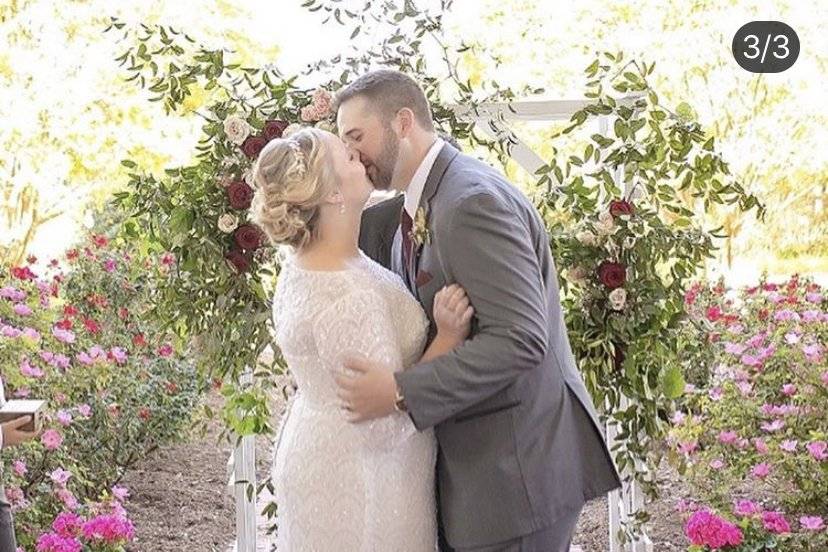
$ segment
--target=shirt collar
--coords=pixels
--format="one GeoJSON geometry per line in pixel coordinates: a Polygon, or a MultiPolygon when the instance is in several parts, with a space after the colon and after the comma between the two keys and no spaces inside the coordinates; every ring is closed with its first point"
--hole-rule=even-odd
{"type": "Polygon", "coordinates": [[[440,151],[445,143],[443,139],[437,138],[428,151],[414,174],[410,183],[405,192],[405,197],[404,206],[406,211],[413,220],[416,214],[428,176],[440,151]]]}

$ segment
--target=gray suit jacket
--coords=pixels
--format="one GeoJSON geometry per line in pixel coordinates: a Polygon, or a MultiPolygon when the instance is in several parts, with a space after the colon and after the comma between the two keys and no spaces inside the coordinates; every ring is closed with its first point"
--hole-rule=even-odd
{"type": "MultiPolygon", "coordinates": [[[[461,347],[432,361],[415,365],[396,376],[417,429],[434,427],[439,443],[438,480],[442,521],[450,546],[465,548],[479,547],[513,539],[544,529],[560,517],[582,507],[585,501],[621,486],[618,475],[602,436],[603,432],[571,351],[561,308],[557,275],[543,221],[528,199],[493,168],[446,145],[440,152],[428,177],[420,204],[425,210],[432,241],[416,251],[407,283],[431,319],[434,336],[433,301],[436,291],[454,282],[464,287],[476,311],[471,337],[461,347]]],[[[365,210],[359,245],[366,253],[388,268],[401,265],[393,257],[402,200],[399,196],[365,210]]]]}

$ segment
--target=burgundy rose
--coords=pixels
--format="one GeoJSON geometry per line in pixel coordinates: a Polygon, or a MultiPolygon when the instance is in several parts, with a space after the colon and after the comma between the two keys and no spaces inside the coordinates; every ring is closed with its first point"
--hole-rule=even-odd
{"type": "Polygon", "coordinates": [[[604,261],[598,266],[597,272],[600,280],[607,288],[614,289],[623,286],[626,278],[626,267],[622,264],[608,261],[604,261]]]}
{"type": "Polygon", "coordinates": [[[244,224],[237,228],[234,233],[234,238],[237,245],[244,250],[255,250],[260,247],[262,240],[262,232],[257,226],[250,224],[244,224]]]}
{"type": "Polygon", "coordinates": [[[254,194],[254,190],[243,181],[233,181],[226,189],[229,202],[234,209],[246,209],[250,207],[254,194]]]}
{"type": "Polygon", "coordinates": [[[280,138],[282,137],[284,131],[290,123],[280,120],[270,120],[265,123],[263,131],[265,138],[269,141],[273,139],[280,138]]]}
{"type": "Polygon", "coordinates": [[[225,259],[230,267],[236,272],[239,273],[247,272],[250,268],[251,265],[249,256],[240,250],[235,249],[228,251],[225,255],[225,259]]]}
{"type": "Polygon", "coordinates": [[[634,209],[632,205],[625,200],[612,200],[609,207],[610,214],[614,216],[625,215],[631,215],[634,213],[634,209]]]}
{"type": "Polygon", "coordinates": [[[262,136],[259,135],[255,136],[250,136],[242,143],[241,148],[243,152],[249,159],[256,159],[261,151],[267,143],[267,139],[262,136]]]}

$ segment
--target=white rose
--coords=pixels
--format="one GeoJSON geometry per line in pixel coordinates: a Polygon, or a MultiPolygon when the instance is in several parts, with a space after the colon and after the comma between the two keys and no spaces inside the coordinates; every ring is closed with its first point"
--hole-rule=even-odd
{"type": "Polygon", "coordinates": [[[299,131],[303,128],[301,124],[294,123],[287,126],[283,132],[282,138],[287,138],[291,135],[299,131]]]}
{"type": "Polygon", "coordinates": [[[241,145],[251,133],[251,127],[243,118],[233,115],[224,120],[224,131],[228,139],[233,143],[237,145],[241,145]]]}
{"type": "Polygon", "coordinates": [[[579,284],[583,284],[586,280],[588,273],[587,269],[580,265],[576,265],[568,270],[568,275],[571,282],[579,284]]]}
{"type": "Polygon", "coordinates": [[[614,220],[612,214],[607,210],[601,212],[598,216],[598,220],[602,223],[612,223],[614,220]]]}
{"type": "Polygon", "coordinates": [[[599,215],[599,221],[594,225],[596,230],[599,235],[606,236],[612,234],[615,230],[615,224],[612,219],[612,215],[609,215],[609,219],[600,220],[602,219],[599,215]]]}
{"type": "Polygon", "coordinates": [[[623,310],[626,303],[626,291],[622,288],[617,288],[609,294],[609,298],[611,305],[611,309],[618,311],[623,310]]]}
{"type": "Polygon", "coordinates": [[[597,242],[596,237],[590,230],[584,230],[577,233],[576,236],[577,241],[585,245],[595,245],[597,242]]]}
{"type": "Polygon", "coordinates": [[[246,170],[242,175],[242,177],[243,181],[249,185],[250,187],[255,188],[254,183],[254,179],[252,170],[246,170]]]}
{"type": "Polygon", "coordinates": [[[238,226],[238,218],[232,214],[228,213],[221,216],[218,220],[218,228],[223,232],[228,234],[234,231],[238,226]]]}

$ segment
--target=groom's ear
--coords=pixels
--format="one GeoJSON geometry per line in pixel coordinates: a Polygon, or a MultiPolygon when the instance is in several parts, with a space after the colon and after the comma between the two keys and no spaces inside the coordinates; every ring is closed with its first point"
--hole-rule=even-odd
{"type": "Polygon", "coordinates": [[[415,123],[415,117],[413,111],[409,108],[406,107],[399,110],[396,115],[395,120],[395,130],[400,138],[406,137],[410,134],[415,123]]]}

